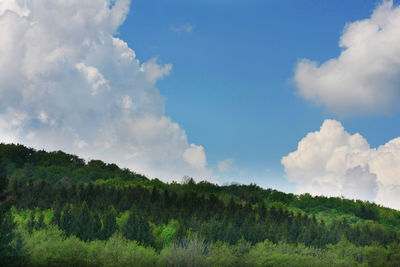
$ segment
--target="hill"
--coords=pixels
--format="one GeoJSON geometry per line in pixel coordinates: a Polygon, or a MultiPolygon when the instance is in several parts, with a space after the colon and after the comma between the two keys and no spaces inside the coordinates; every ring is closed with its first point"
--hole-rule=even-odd
{"type": "MultiPolygon", "coordinates": [[[[8,193],[16,199],[11,210],[12,218],[16,224],[16,231],[24,242],[20,249],[25,251],[27,263],[45,265],[55,261],[65,262],[72,260],[57,250],[57,246],[70,246],[70,242],[82,247],[86,254],[76,258],[76,264],[98,265],[96,259],[90,257],[91,246],[107,246],[111,241],[126,245],[118,253],[134,250],[138,253],[151,253],[154,266],[168,262],[175,262],[170,266],[185,266],[189,264],[188,251],[195,253],[201,263],[195,266],[230,266],[239,265],[265,266],[270,260],[273,264],[286,261],[288,265],[310,266],[332,261],[340,265],[341,256],[351,266],[375,261],[390,264],[400,261],[400,212],[371,203],[358,200],[349,200],[344,198],[289,194],[270,189],[264,189],[254,184],[246,185],[235,184],[221,186],[204,181],[196,183],[190,177],[183,183],[165,183],[157,179],[152,180],[127,169],[120,169],[116,164],[107,164],[99,160],[86,161],[76,156],[59,151],[55,152],[38,151],[21,145],[0,144],[0,178],[9,180],[8,193]],[[260,264],[251,259],[256,253],[262,259],[260,264]],[[39,250],[54,252],[45,258],[39,250]]],[[[71,246],[67,250],[75,250],[71,246]]],[[[13,247],[19,242],[14,241],[13,247]]]]}

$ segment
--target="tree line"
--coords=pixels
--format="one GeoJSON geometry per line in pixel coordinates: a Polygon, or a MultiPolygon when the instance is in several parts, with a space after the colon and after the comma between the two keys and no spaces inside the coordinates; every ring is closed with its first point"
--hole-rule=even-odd
{"type": "Polygon", "coordinates": [[[389,265],[400,261],[399,249],[400,235],[400,212],[368,202],[334,197],[289,194],[270,189],[264,189],[254,184],[247,185],[233,184],[221,186],[205,181],[196,183],[192,178],[186,177],[183,182],[165,183],[157,179],[150,179],[129,170],[97,160],[86,161],[74,155],[67,154],[61,151],[53,152],[37,151],[22,145],[0,144],[0,260],[8,265],[66,265],[67,255],[80,246],[82,254],[77,257],[76,265],[82,264],[86,266],[114,265],[100,253],[115,258],[114,264],[127,264],[149,258],[142,266],[267,266],[276,266],[279,262],[294,266],[308,266],[325,264],[333,260],[340,266],[369,265],[389,265]],[[251,257],[258,257],[261,261],[253,261],[251,257]],[[345,258],[345,262],[340,262],[340,257],[345,258]],[[133,259],[133,254],[141,257],[133,259]],[[44,251],[50,255],[44,256],[44,251]]]}

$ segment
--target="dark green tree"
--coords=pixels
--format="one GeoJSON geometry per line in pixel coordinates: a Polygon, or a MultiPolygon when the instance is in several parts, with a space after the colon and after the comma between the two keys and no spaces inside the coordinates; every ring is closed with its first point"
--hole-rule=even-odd
{"type": "Polygon", "coordinates": [[[57,205],[54,206],[54,211],[53,216],[50,223],[55,225],[59,225],[61,220],[62,211],[61,204],[60,206],[58,202],[57,201],[57,205]]]}
{"type": "Polygon", "coordinates": [[[144,244],[149,245],[153,244],[153,239],[150,226],[146,219],[136,213],[135,209],[131,209],[130,212],[127,222],[123,225],[122,230],[123,235],[128,239],[137,241],[144,244]]]}
{"type": "Polygon", "coordinates": [[[61,217],[59,226],[66,234],[68,236],[72,234],[74,234],[75,218],[73,217],[71,209],[70,204],[66,204],[63,209],[61,217]]]}
{"type": "Polygon", "coordinates": [[[116,223],[116,218],[114,214],[110,211],[108,211],[105,215],[103,221],[103,227],[101,233],[101,239],[106,240],[118,229],[118,227],[116,223]]]}
{"type": "Polygon", "coordinates": [[[100,231],[101,227],[101,224],[99,218],[92,215],[85,201],[84,201],[81,207],[77,216],[76,221],[75,233],[77,237],[84,241],[92,240],[97,236],[100,231]]]}
{"type": "MultiPolygon", "coordinates": [[[[24,258],[21,249],[22,246],[12,246],[12,242],[14,238],[20,238],[14,234],[15,225],[10,212],[11,205],[14,203],[14,199],[7,191],[8,183],[8,179],[4,178],[0,178],[0,262],[2,266],[15,266],[22,265],[24,258]]],[[[21,243],[22,242],[17,242],[17,245],[21,243]]]]}
{"type": "Polygon", "coordinates": [[[89,239],[91,240],[96,239],[100,239],[102,236],[102,226],[100,218],[98,213],[94,213],[93,215],[92,213],[91,221],[89,226],[90,234],[89,239]]]}
{"type": "Polygon", "coordinates": [[[35,213],[36,212],[32,211],[29,217],[27,224],[27,229],[29,233],[33,233],[32,232],[35,228],[36,223],[35,218],[35,213]]]}
{"type": "Polygon", "coordinates": [[[46,224],[45,226],[44,219],[44,213],[42,212],[40,212],[37,223],[35,225],[35,229],[38,230],[45,228],[46,224]]]}

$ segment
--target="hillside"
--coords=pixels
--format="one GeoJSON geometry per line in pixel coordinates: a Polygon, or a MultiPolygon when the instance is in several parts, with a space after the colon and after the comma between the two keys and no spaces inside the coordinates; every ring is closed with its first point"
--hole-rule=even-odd
{"type": "Polygon", "coordinates": [[[220,186],[204,181],[196,183],[190,177],[183,183],[165,183],[157,179],[152,180],[127,169],[120,169],[116,164],[107,164],[99,160],[86,161],[74,155],[67,154],[61,151],[54,152],[38,151],[21,145],[0,144],[0,175],[9,181],[8,192],[14,199],[11,215],[16,225],[14,231],[20,239],[14,237],[14,248],[19,242],[25,264],[46,265],[50,263],[61,265],[72,260],[79,265],[110,265],[98,251],[109,249],[103,253],[118,253],[127,257],[125,264],[129,264],[133,259],[132,253],[146,261],[142,266],[166,266],[186,266],[195,259],[199,263],[192,266],[262,266],[279,264],[307,266],[334,262],[341,266],[392,264],[400,263],[400,212],[371,203],[334,197],[289,194],[270,189],[264,189],[254,184],[246,185],[235,184],[220,186]],[[81,248],[83,254],[72,259],[74,249],[71,245],[81,248]],[[61,246],[71,254],[59,251],[61,246]],[[121,250],[112,252],[117,246],[121,250]]]}

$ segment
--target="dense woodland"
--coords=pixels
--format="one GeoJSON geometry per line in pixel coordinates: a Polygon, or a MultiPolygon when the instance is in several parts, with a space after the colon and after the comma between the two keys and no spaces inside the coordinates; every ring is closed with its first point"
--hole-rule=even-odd
{"type": "Polygon", "coordinates": [[[263,189],[254,184],[246,185],[235,184],[220,186],[204,181],[196,183],[188,176],[179,183],[175,182],[167,184],[157,179],[150,180],[144,176],[98,160],[85,161],[77,156],[58,151],[54,152],[37,151],[22,145],[0,144],[0,227],[0,262],[12,266],[125,266],[304,266],[400,266],[400,212],[368,202],[329,197],[288,194],[270,189],[263,189]]]}

